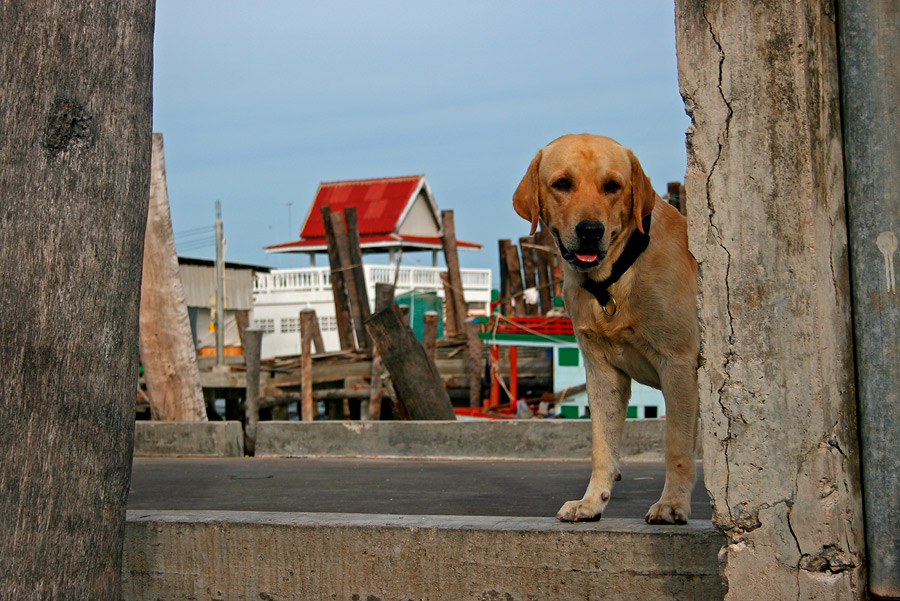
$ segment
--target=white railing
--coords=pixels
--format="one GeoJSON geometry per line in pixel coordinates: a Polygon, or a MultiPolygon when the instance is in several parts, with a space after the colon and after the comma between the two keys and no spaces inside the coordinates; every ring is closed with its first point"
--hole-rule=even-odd
{"type": "MultiPolygon", "coordinates": [[[[308,292],[321,291],[330,289],[330,269],[325,267],[313,267],[309,268],[276,270],[267,274],[263,273],[258,274],[254,282],[254,293],[261,294],[280,292],[308,292]]],[[[436,267],[424,267],[402,266],[397,270],[396,266],[364,265],[364,271],[367,284],[372,289],[376,283],[393,283],[396,277],[398,292],[407,290],[444,291],[440,275],[447,269],[436,267]]],[[[460,269],[461,277],[464,290],[490,292],[491,284],[491,272],[487,269],[460,269]]]]}

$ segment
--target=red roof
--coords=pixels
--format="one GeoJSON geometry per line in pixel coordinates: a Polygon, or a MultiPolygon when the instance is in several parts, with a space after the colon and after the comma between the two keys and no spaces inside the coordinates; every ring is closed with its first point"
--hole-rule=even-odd
{"type": "Polygon", "coordinates": [[[332,212],[342,212],[345,207],[356,206],[360,237],[370,234],[389,234],[395,231],[398,220],[425,176],[418,175],[401,177],[327,182],[321,183],[300,233],[301,239],[320,238],[324,241],[324,231],[321,216],[321,206],[330,205],[332,212]]]}
{"type": "MultiPolygon", "coordinates": [[[[301,229],[299,240],[264,247],[271,251],[319,251],[327,248],[320,207],[329,206],[332,212],[341,212],[348,207],[356,207],[361,246],[369,249],[381,247],[403,247],[425,249],[442,249],[441,237],[404,235],[397,234],[401,219],[423,188],[433,212],[437,211],[424,175],[327,182],[321,183],[301,229]]],[[[457,240],[457,245],[462,248],[481,249],[481,244],[457,240]]],[[[439,215],[435,214],[435,220],[439,221],[439,215]]]]}

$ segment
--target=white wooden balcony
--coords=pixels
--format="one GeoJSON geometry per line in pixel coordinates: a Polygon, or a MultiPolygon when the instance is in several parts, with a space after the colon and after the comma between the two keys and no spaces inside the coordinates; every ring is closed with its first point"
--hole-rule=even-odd
{"type": "MultiPolygon", "coordinates": [[[[275,270],[269,273],[258,273],[254,284],[253,325],[264,330],[262,355],[266,357],[299,353],[299,311],[310,308],[316,309],[326,346],[330,351],[339,348],[330,280],[330,269],[326,267],[275,270]]],[[[378,265],[364,264],[370,309],[374,309],[375,287],[376,283],[396,283],[395,294],[399,295],[413,290],[436,293],[443,300],[444,292],[441,275],[445,268],[412,266],[378,265]]],[[[489,314],[491,297],[491,271],[487,269],[461,269],[461,276],[466,303],[473,314],[489,314]]]]}

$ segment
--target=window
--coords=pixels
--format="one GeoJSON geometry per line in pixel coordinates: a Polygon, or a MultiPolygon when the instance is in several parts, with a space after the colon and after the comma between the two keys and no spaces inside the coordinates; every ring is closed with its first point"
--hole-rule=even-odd
{"type": "Polygon", "coordinates": [[[280,333],[294,333],[300,331],[299,317],[289,317],[280,319],[280,333]]]}
{"type": "Polygon", "coordinates": [[[274,322],[274,318],[264,318],[260,319],[254,319],[253,324],[254,329],[262,330],[265,333],[274,333],[275,329],[274,322]]]}

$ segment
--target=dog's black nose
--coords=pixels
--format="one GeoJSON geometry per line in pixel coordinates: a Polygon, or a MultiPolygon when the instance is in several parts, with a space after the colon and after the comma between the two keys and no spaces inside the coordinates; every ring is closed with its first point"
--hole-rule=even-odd
{"type": "Polygon", "coordinates": [[[589,244],[594,243],[594,244],[598,243],[603,236],[605,231],[605,227],[600,221],[592,220],[583,220],[576,225],[575,232],[579,239],[583,242],[589,244]]]}

